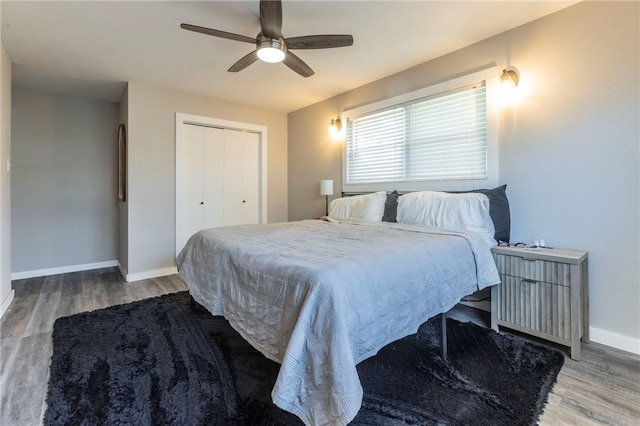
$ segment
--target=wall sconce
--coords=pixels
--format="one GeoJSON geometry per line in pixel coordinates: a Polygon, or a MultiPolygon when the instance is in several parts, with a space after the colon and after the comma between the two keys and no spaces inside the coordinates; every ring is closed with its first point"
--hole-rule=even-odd
{"type": "Polygon", "coordinates": [[[339,140],[339,139],[341,135],[342,125],[340,117],[338,117],[334,119],[331,119],[331,122],[329,126],[329,133],[332,139],[335,141],[339,140]]]}
{"type": "Polygon", "coordinates": [[[504,90],[509,90],[509,91],[513,90],[518,86],[519,82],[519,72],[513,67],[508,67],[504,69],[500,78],[501,82],[501,86],[502,86],[504,90]]]}
{"type": "Polygon", "coordinates": [[[320,195],[324,195],[325,196],[326,212],[325,216],[328,216],[328,197],[329,195],[333,195],[333,180],[321,180],[320,183],[320,195]]]}
{"type": "Polygon", "coordinates": [[[519,83],[520,78],[519,73],[517,69],[513,67],[508,67],[504,69],[500,78],[500,82],[502,103],[506,106],[507,105],[512,105],[516,103],[518,99],[518,94],[516,89],[519,83]]]}

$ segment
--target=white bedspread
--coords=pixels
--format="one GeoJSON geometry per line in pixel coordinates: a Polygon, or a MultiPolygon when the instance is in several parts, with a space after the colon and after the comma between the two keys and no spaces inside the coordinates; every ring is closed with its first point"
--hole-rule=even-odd
{"type": "Polygon", "coordinates": [[[408,225],[377,223],[330,222],[311,220],[276,224],[236,226],[204,230],[192,236],[177,259],[179,271],[193,298],[215,315],[223,315],[248,342],[267,357],[282,364],[272,392],[273,401],[278,406],[298,416],[308,425],[345,425],[355,417],[362,402],[362,391],[355,364],[373,355],[386,344],[416,332],[419,325],[434,315],[447,311],[466,295],[500,281],[488,245],[477,235],[408,225]]]}

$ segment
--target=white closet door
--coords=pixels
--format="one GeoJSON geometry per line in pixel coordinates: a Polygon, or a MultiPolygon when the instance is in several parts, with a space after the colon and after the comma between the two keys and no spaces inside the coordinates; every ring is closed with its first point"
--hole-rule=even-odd
{"type": "Polygon", "coordinates": [[[261,176],[260,137],[254,133],[185,124],[181,143],[178,147],[176,169],[176,191],[178,195],[176,211],[176,250],[180,251],[191,235],[203,229],[222,226],[260,223],[260,180],[261,176]]]}
{"type": "Polygon", "coordinates": [[[181,249],[191,235],[202,229],[203,221],[203,155],[204,127],[185,124],[183,140],[177,166],[181,171],[177,184],[180,188],[181,199],[179,201],[180,212],[177,225],[178,230],[176,234],[177,242],[176,247],[181,249]]]}
{"type": "Polygon", "coordinates": [[[260,222],[260,201],[259,197],[260,177],[260,161],[259,136],[254,133],[229,130],[225,130],[224,169],[224,225],[254,224],[260,222]]]}
{"type": "Polygon", "coordinates": [[[203,200],[204,204],[202,229],[222,226],[224,222],[224,206],[223,202],[224,192],[224,170],[225,132],[223,129],[203,127],[204,131],[204,140],[203,155],[200,160],[203,164],[203,200]]]}
{"type": "Polygon", "coordinates": [[[260,143],[258,134],[244,132],[242,138],[243,151],[242,188],[243,200],[242,209],[242,214],[243,222],[247,224],[255,224],[260,223],[260,143]]]}
{"type": "Polygon", "coordinates": [[[263,155],[266,150],[266,127],[242,123],[232,123],[247,131],[226,129],[231,122],[215,120],[204,117],[176,114],[176,255],[181,250],[192,235],[200,230],[213,227],[232,225],[266,223],[265,202],[266,204],[266,187],[263,180],[267,178],[263,155]]]}

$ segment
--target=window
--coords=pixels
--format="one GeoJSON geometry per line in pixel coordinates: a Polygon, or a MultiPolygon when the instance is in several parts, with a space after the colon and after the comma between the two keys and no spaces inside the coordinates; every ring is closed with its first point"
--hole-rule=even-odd
{"type": "Polygon", "coordinates": [[[348,117],[347,122],[346,167],[346,185],[374,183],[440,180],[470,180],[487,178],[487,107],[486,84],[482,82],[454,89],[357,115],[348,117]]]}
{"type": "Polygon", "coordinates": [[[342,113],[347,136],[342,157],[343,174],[342,192],[367,192],[384,190],[415,191],[427,190],[444,191],[468,190],[478,187],[488,188],[499,184],[498,155],[498,114],[500,102],[500,70],[493,65],[416,90],[352,108],[346,108],[342,113]],[[470,136],[469,129],[476,125],[477,136],[470,136]],[[461,117],[471,120],[465,123],[461,117]]]}

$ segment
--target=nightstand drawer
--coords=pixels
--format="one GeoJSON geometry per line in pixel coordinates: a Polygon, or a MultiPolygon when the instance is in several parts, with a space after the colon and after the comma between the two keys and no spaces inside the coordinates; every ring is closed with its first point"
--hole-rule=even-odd
{"type": "Polygon", "coordinates": [[[505,275],[501,275],[502,283],[496,293],[498,298],[497,305],[499,324],[530,330],[534,330],[538,333],[546,336],[559,343],[566,343],[571,341],[571,287],[505,275]]]}
{"type": "Polygon", "coordinates": [[[524,256],[505,255],[494,253],[494,258],[499,271],[502,275],[520,278],[537,282],[542,282],[564,286],[570,286],[571,280],[571,265],[566,263],[562,263],[532,258],[528,258],[524,256]]]}

